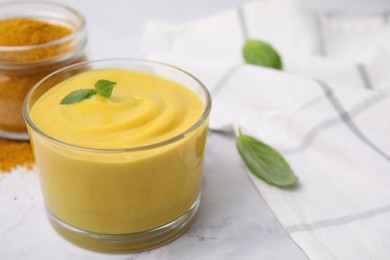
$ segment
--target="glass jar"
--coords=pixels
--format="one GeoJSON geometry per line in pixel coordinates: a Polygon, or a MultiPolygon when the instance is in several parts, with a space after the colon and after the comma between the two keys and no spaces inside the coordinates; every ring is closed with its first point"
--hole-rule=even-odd
{"type": "Polygon", "coordinates": [[[0,137],[18,140],[27,140],[28,137],[26,125],[22,115],[22,106],[24,98],[30,89],[40,80],[47,75],[56,70],[67,65],[85,60],[85,48],[87,43],[86,26],[85,18],[79,12],[72,8],[62,4],[45,1],[14,1],[0,4],[0,20],[6,20],[16,18],[25,18],[37,20],[63,26],[70,29],[71,33],[63,37],[56,40],[41,44],[25,46],[0,46],[0,137]]]}
{"type": "MultiPolygon", "coordinates": [[[[141,60],[118,59],[87,62],[72,65],[55,72],[41,80],[28,94],[24,103],[23,112],[27,123],[40,177],[40,182],[48,216],[53,227],[65,238],[76,244],[93,250],[107,252],[133,252],[151,249],[173,240],[189,228],[195,216],[199,206],[204,153],[211,103],[210,95],[206,87],[197,79],[181,69],[162,63],[141,60]],[[36,125],[33,118],[43,118],[42,114],[32,118],[30,114],[36,103],[48,90],[77,73],[92,72],[100,78],[110,79],[103,75],[114,76],[113,72],[104,72],[105,69],[130,70],[152,76],[140,76],[144,85],[140,85],[140,89],[147,89],[148,84],[161,84],[155,82],[154,76],[158,76],[180,84],[182,88],[191,91],[203,105],[199,111],[199,118],[195,118],[177,135],[163,138],[157,142],[144,145],[119,148],[94,148],[70,144],[66,141],[54,137],[36,125]]],[[[146,109],[132,117],[126,117],[133,129],[143,132],[143,124],[150,126],[153,118],[157,118],[156,128],[163,129],[161,133],[152,131],[153,136],[160,134],[165,137],[165,129],[160,116],[173,109],[164,107],[173,102],[171,93],[166,99],[153,101],[157,104],[163,103],[163,109],[157,111],[146,109]],[[136,118],[137,124],[133,126],[131,119],[136,118]]],[[[94,141],[98,140],[105,147],[105,137],[107,126],[115,135],[115,139],[128,137],[129,133],[123,131],[123,120],[111,120],[102,128],[90,125],[80,118],[86,114],[82,111],[75,119],[73,126],[80,127],[76,134],[87,129],[99,134],[94,141]]],[[[148,104],[163,92],[153,92],[153,98],[145,97],[139,92],[129,97],[122,92],[122,101],[114,102],[112,106],[119,110],[116,114],[129,109],[124,103],[136,99],[142,104],[148,104]]],[[[99,116],[96,106],[93,110],[87,109],[88,115],[94,123],[99,116]]],[[[72,85],[82,82],[83,87],[89,79],[72,78],[72,85]]],[[[177,90],[174,94],[180,101],[183,92],[177,90]]],[[[180,114],[175,114],[180,123],[180,114]]],[[[73,135],[67,131],[66,136],[73,135]]],[[[65,113],[67,119],[69,114],[65,113]]]]}

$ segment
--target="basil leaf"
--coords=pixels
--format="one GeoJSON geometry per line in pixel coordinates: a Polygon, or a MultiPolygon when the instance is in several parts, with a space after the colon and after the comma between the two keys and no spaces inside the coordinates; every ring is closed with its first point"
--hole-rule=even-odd
{"type": "Polygon", "coordinates": [[[244,45],[242,49],[243,56],[246,63],[251,64],[277,69],[281,70],[283,66],[282,61],[279,55],[275,49],[269,44],[265,42],[258,40],[252,39],[248,39],[244,45]]]}
{"type": "Polygon", "coordinates": [[[73,91],[66,96],[61,100],[60,104],[66,105],[71,104],[82,101],[82,100],[90,98],[91,96],[95,94],[95,90],[93,89],[81,89],[73,91]]]}
{"type": "Polygon", "coordinates": [[[248,168],[254,175],[270,184],[281,187],[290,186],[296,183],[298,179],[291,169],[289,165],[279,153],[269,146],[254,138],[240,133],[236,141],[237,148],[241,156],[248,168]]]}
{"type": "Polygon", "coordinates": [[[64,98],[61,100],[60,104],[72,104],[89,98],[93,95],[98,94],[106,98],[109,98],[112,94],[113,89],[116,85],[118,83],[107,80],[100,79],[102,80],[98,80],[95,84],[95,89],[81,89],[74,91],[69,94],[64,98]]]}
{"type": "Polygon", "coordinates": [[[108,98],[111,96],[113,89],[116,85],[117,84],[116,82],[112,82],[108,80],[104,80],[102,79],[98,81],[97,81],[95,85],[96,93],[106,98],[108,98]]]}

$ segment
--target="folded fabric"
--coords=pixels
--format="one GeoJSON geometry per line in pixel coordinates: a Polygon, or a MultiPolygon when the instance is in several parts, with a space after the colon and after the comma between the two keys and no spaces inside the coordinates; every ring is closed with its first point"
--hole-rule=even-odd
{"type": "Polygon", "coordinates": [[[252,3],[197,21],[182,25],[170,25],[157,22],[150,23],[145,33],[144,46],[148,57],[177,65],[198,77],[211,91],[213,98],[213,108],[210,125],[212,130],[227,131],[238,128],[272,146],[284,156],[300,179],[297,189],[282,189],[271,186],[250,175],[255,185],[286,231],[310,259],[390,259],[390,253],[390,144],[390,101],[389,97],[390,83],[390,27],[386,17],[348,18],[323,17],[313,12],[300,1],[282,0],[269,0],[252,3]],[[271,43],[281,54],[284,64],[284,71],[279,71],[243,63],[241,48],[246,38],[257,38],[271,43]]]}

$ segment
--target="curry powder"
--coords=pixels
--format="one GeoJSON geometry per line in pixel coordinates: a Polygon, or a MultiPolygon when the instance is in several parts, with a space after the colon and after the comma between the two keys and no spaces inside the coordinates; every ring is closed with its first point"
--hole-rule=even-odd
{"type": "MultiPolygon", "coordinates": [[[[64,26],[51,23],[41,20],[26,18],[15,18],[0,21],[0,129],[7,132],[24,133],[27,131],[22,114],[22,107],[23,101],[28,91],[41,79],[45,76],[63,66],[67,65],[72,62],[49,62],[68,53],[74,48],[67,41],[66,36],[72,33],[72,30],[64,26]]],[[[34,161],[29,142],[12,141],[0,139],[0,172],[6,172],[19,165],[31,167],[34,161]]]]}
{"type": "Polygon", "coordinates": [[[52,24],[43,21],[24,18],[16,18],[12,19],[0,21],[0,46],[25,46],[36,45],[50,42],[61,38],[71,33],[71,30],[68,28],[63,26],[52,24]]]}
{"type": "Polygon", "coordinates": [[[22,166],[31,169],[34,164],[34,158],[31,147],[29,142],[17,141],[13,141],[2,139],[0,139],[0,172],[7,172],[11,170],[17,166],[22,166]]]}

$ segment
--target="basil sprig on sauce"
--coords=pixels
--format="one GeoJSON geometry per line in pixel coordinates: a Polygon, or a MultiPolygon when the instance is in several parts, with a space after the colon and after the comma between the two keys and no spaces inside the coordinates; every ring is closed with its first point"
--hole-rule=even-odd
{"type": "Polygon", "coordinates": [[[254,175],[272,185],[282,187],[291,186],[297,182],[298,178],[291,169],[289,165],[280,154],[271,147],[264,143],[250,136],[245,135],[240,132],[236,142],[237,149],[248,168],[254,175]]]}
{"type": "Polygon", "coordinates": [[[61,100],[60,104],[65,105],[67,105],[83,101],[83,100],[88,99],[92,96],[96,94],[98,94],[106,98],[109,98],[112,94],[113,89],[116,85],[117,83],[116,82],[112,82],[108,80],[100,79],[95,84],[95,88],[93,89],[81,89],[73,91],[66,96],[61,100]]]}
{"type": "Polygon", "coordinates": [[[268,67],[281,70],[283,66],[281,58],[275,49],[269,44],[265,42],[258,40],[252,39],[248,39],[244,45],[242,49],[243,56],[246,63],[251,64],[257,65],[265,67],[268,67]]]}

